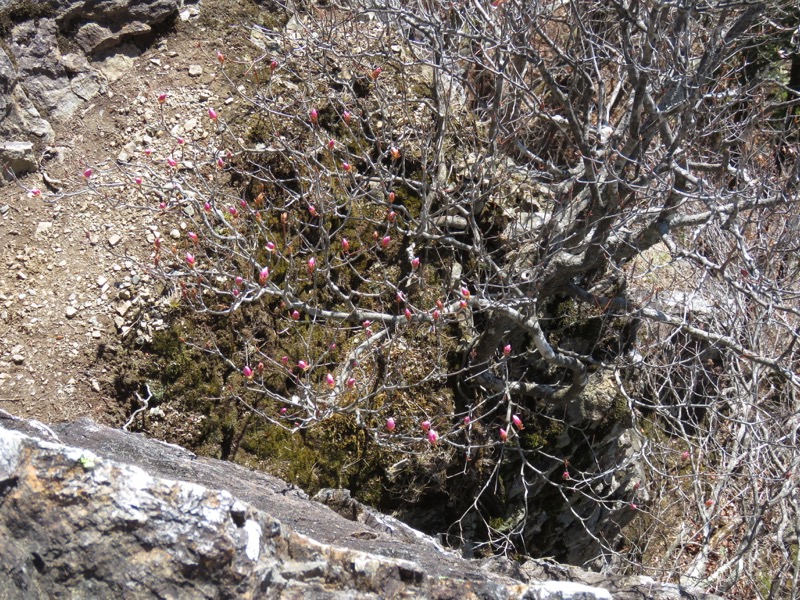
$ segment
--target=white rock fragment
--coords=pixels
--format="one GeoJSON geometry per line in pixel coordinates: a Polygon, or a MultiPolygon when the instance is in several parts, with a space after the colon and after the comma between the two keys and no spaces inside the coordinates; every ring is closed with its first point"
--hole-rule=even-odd
{"type": "Polygon", "coordinates": [[[108,238],[108,242],[111,247],[113,247],[117,245],[120,241],[121,240],[121,236],[117,234],[113,234],[108,238]]]}
{"type": "Polygon", "coordinates": [[[202,75],[203,71],[202,67],[200,65],[194,64],[195,65],[190,65],[188,68],[188,74],[193,77],[197,77],[201,75],[202,75]]]}

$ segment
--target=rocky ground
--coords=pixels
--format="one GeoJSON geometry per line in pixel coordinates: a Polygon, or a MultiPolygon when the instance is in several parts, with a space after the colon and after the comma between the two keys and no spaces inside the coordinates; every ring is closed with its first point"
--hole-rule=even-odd
{"type": "Polygon", "coordinates": [[[114,382],[114,362],[123,343],[143,344],[155,330],[165,327],[163,317],[170,304],[170,290],[157,285],[148,273],[154,238],[177,239],[186,234],[186,215],[158,208],[158,201],[143,195],[131,185],[115,185],[122,177],[115,166],[147,151],[154,164],[161,164],[174,149],[176,135],[191,141],[206,137],[208,119],[201,118],[211,105],[233,110],[238,104],[217,60],[218,49],[234,55],[246,44],[247,31],[237,23],[236,3],[216,3],[234,25],[214,25],[214,19],[204,18],[200,4],[186,9],[144,48],[127,42],[85,66],[99,84],[96,94],[63,120],[51,119],[53,139],[35,150],[41,171],[23,176],[0,189],[0,407],[16,414],[55,423],[86,416],[107,424],[122,424],[131,408],[119,405],[114,382]],[[81,175],[89,166],[94,170],[88,186],[81,175]],[[162,106],[157,99],[161,93],[168,94],[162,106]]]}

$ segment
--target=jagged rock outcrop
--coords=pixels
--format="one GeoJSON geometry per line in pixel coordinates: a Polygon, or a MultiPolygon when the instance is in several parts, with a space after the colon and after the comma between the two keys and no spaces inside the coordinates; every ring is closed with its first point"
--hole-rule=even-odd
{"type": "MultiPolygon", "coordinates": [[[[7,28],[4,44],[0,45],[0,138],[14,142],[50,143],[55,134],[50,122],[68,119],[84,104],[106,90],[106,80],[100,64],[92,61],[104,58],[103,53],[129,39],[141,38],[151,33],[152,28],[178,13],[179,0],[57,0],[36,4],[26,0],[13,0],[0,3],[0,24],[7,28]],[[69,38],[77,44],[76,48],[63,50],[58,38],[69,38]]],[[[7,164],[16,176],[22,172],[7,164]]]]}
{"type": "MultiPolygon", "coordinates": [[[[185,449],[84,421],[50,427],[0,412],[0,571],[0,597],[68,597],[321,598],[387,598],[396,597],[447,598],[614,599],[637,598],[675,599],[685,597],[677,587],[660,585],[639,577],[618,581],[538,561],[521,566],[501,558],[483,563],[461,559],[421,535],[409,536],[407,529],[368,513],[345,494],[327,493],[335,505],[348,506],[350,521],[281,480],[222,461],[198,457],[185,449]]],[[[698,592],[694,598],[713,598],[698,592]]]]}

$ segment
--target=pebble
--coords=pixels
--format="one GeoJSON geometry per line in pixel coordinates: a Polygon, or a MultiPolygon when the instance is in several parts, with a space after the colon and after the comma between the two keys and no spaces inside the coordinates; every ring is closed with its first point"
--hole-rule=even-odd
{"type": "Polygon", "coordinates": [[[120,242],[121,238],[122,237],[117,234],[113,234],[108,238],[108,242],[110,246],[114,247],[115,246],[120,242]]]}
{"type": "Polygon", "coordinates": [[[68,306],[65,311],[65,315],[68,319],[72,319],[77,313],[78,312],[76,308],[72,306],[68,306]]]}
{"type": "Polygon", "coordinates": [[[52,228],[53,224],[52,222],[41,222],[37,224],[36,235],[40,235],[45,233],[52,228]]]}
{"type": "Polygon", "coordinates": [[[196,65],[190,65],[188,68],[188,74],[193,77],[197,77],[201,75],[202,75],[203,71],[202,67],[199,65],[194,64],[196,65]]]}
{"type": "Polygon", "coordinates": [[[108,279],[103,275],[99,275],[96,281],[99,287],[103,287],[108,281],[108,279]]]}
{"type": "Polygon", "coordinates": [[[174,239],[179,239],[181,234],[180,235],[180,231],[176,228],[170,231],[170,237],[172,237],[174,239]]]}
{"type": "Polygon", "coordinates": [[[16,365],[20,365],[24,363],[24,356],[18,354],[14,354],[13,356],[12,354],[12,360],[16,365]]]}

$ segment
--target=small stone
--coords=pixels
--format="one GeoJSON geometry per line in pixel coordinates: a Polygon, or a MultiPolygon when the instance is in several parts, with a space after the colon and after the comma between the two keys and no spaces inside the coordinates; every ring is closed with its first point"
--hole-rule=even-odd
{"type": "Polygon", "coordinates": [[[122,330],[125,324],[125,320],[121,316],[117,316],[115,317],[114,318],[114,323],[116,327],[118,330],[122,330]]]}
{"type": "Polygon", "coordinates": [[[233,97],[229,97],[225,99],[224,103],[225,105],[229,105],[233,103],[234,102],[234,98],[233,97]]]}
{"type": "Polygon", "coordinates": [[[92,338],[96,339],[100,339],[102,335],[100,331],[96,330],[93,330],[91,336],[92,334],[92,338]]]}
{"type": "Polygon", "coordinates": [[[72,306],[68,306],[65,311],[65,315],[68,319],[72,319],[77,313],[78,312],[76,308],[72,306]]]}
{"type": "Polygon", "coordinates": [[[121,238],[118,234],[114,234],[109,237],[108,241],[109,245],[113,247],[117,245],[120,242],[121,238]]]}
{"type": "Polygon", "coordinates": [[[181,234],[180,235],[180,231],[176,228],[170,231],[170,237],[172,237],[174,239],[179,239],[181,234]]]}
{"type": "MultiPolygon", "coordinates": [[[[91,381],[91,385],[92,389],[96,392],[100,392],[101,390],[100,384],[96,379],[92,379],[91,381]]],[[[98,336],[99,338],[99,332],[93,332],[98,334],[97,338],[98,336]]]]}
{"type": "Polygon", "coordinates": [[[12,356],[12,360],[16,365],[20,365],[24,363],[24,356],[23,356],[19,354],[15,354],[13,355],[12,356]]]}
{"type": "Polygon", "coordinates": [[[120,299],[125,300],[130,300],[131,296],[131,295],[130,291],[126,289],[121,289],[118,295],[120,299]]]}
{"type": "Polygon", "coordinates": [[[124,316],[130,308],[131,307],[131,303],[127,301],[120,303],[116,308],[116,310],[119,315],[120,316],[124,316]]]}
{"type": "Polygon", "coordinates": [[[25,280],[27,279],[27,275],[24,272],[20,271],[17,274],[17,278],[24,281],[25,280]]]}
{"type": "Polygon", "coordinates": [[[96,282],[99,287],[103,287],[108,281],[108,279],[103,275],[99,275],[96,281],[96,282]]]}
{"type": "Polygon", "coordinates": [[[41,235],[45,233],[52,228],[53,224],[52,222],[40,222],[37,226],[36,233],[37,235],[41,235]]]}
{"type": "Polygon", "coordinates": [[[161,66],[161,60],[158,58],[153,58],[149,61],[153,64],[157,66],[161,66]]]}
{"type": "Polygon", "coordinates": [[[193,64],[195,65],[190,65],[188,68],[188,74],[193,77],[197,77],[201,75],[202,75],[203,71],[202,67],[199,65],[193,64]]]}
{"type": "Polygon", "coordinates": [[[197,119],[191,118],[184,123],[183,129],[185,133],[187,133],[191,131],[197,127],[198,123],[197,119]]]}

